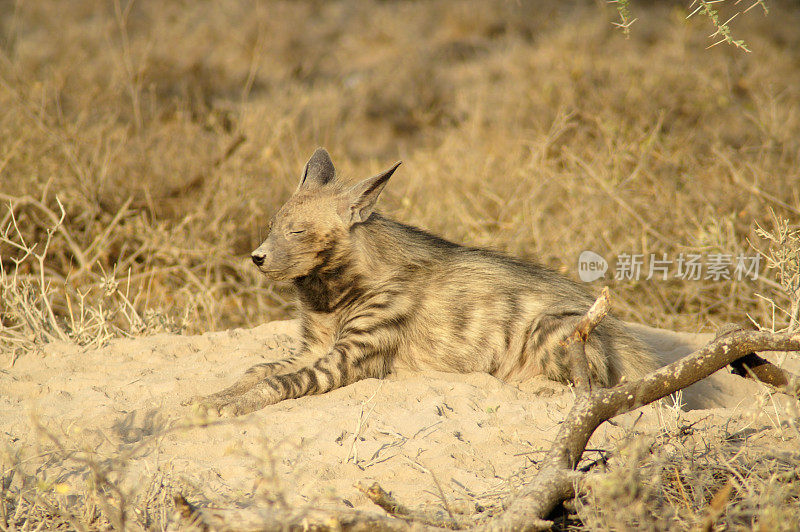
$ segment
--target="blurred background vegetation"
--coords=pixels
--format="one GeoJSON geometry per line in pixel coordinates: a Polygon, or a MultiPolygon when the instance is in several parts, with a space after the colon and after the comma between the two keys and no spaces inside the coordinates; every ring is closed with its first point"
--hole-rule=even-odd
{"type": "MultiPolygon", "coordinates": [[[[109,334],[165,329],[195,332],[242,326],[291,316],[291,290],[262,280],[247,261],[264,234],[268,217],[295,188],[303,163],[317,146],[327,146],[342,177],[363,179],[401,158],[405,162],[380,201],[383,212],[461,243],[484,246],[535,259],[577,280],[577,257],[585,249],[610,258],[623,253],[755,254],[750,244],[762,245],[754,223],[771,227],[772,211],[796,224],[800,216],[800,6],[795,2],[769,1],[770,14],[756,8],[730,22],[736,38],[744,40],[751,53],[724,44],[708,49],[714,29],[707,17],[691,17],[687,2],[635,1],[629,35],[613,25],[621,19],[613,3],[566,1],[222,1],[0,1],[0,226],[6,230],[0,261],[6,276],[1,325],[36,338],[19,313],[26,281],[34,305],[48,304],[67,335],[80,336],[75,324],[81,304],[97,313],[95,323],[112,323],[109,334]],[[60,215],[59,200],[64,209],[63,223],[52,236],[42,267],[16,243],[43,242],[60,215]]],[[[606,280],[615,294],[616,312],[625,318],[665,327],[699,330],[752,316],[781,325],[787,316],[771,306],[787,302],[763,266],[759,281],[606,280]]],[[[718,3],[722,19],[745,7],[718,3]]]]}

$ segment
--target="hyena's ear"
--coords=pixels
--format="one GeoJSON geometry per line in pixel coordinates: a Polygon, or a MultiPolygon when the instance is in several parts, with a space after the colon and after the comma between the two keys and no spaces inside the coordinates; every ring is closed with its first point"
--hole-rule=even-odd
{"type": "Polygon", "coordinates": [[[334,180],[335,170],[329,154],[324,148],[318,148],[305,165],[298,189],[320,187],[334,180]]]}
{"type": "Polygon", "coordinates": [[[381,173],[367,179],[357,184],[347,191],[346,198],[346,205],[341,214],[345,222],[351,225],[367,220],[372,213],[375,204],[379,196],[389,179],[402,162],[397,162],[389,169],[381,173]]]}

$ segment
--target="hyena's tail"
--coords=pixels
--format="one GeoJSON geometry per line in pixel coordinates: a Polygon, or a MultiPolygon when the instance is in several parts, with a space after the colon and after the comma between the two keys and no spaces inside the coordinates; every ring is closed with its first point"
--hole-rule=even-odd
{"type": "MultiPolygon", "coordinates": [[[[625,322],[624,325],[630,334],[638,339],[648,347],[656,357],[659,366],[664,366],[680,359],[701,348],[716,337],[713,333],[687,333],[655,328],[639,324],[625,322]]],[[[743,384],[741,378],[730,374],[723,369],[709,377],[683,390],[681,394],[681,401],[686,409],[699,409],[723,407],[735,407],[742,401],[741,392],[743,384]]]]}

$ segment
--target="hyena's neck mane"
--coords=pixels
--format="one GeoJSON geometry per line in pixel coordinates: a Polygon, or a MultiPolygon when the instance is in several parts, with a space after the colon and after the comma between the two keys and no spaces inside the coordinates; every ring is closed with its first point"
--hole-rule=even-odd
{"type": "Polygon", "coordinates": [[[334,242],[332,248],[325,251],[322,263],[306,276],[295,279],[294,284],[298,292],[302,310],[325,313],[332,313],[344,308],[371,289],[389,281],[408,270],[428,266],[457,250],[460,246],[419,229],[386,218],[374,212],[367,221],[352,226],[348,242],[334,242]]]}
{"type": "Polygon", "coordinates": [[[398,272],[416,268],[429,266],[449,256],[462,247],[425,231],[384,217],[374,212],[367,221],[353,227],[350,233],[354,254],[361,265],[367,279],[376,283],[385,282],[397,276],[398,272]]]}

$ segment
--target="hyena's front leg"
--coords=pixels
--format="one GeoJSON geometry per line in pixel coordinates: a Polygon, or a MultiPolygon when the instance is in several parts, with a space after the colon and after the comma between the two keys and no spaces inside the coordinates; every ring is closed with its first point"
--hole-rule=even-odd
{"type": "MultiPolygon", "coordinates": [[[[245,392],[238,394],[216,394],[207,398],[201,402],[201,407],[225,416],[246,414],[283,400],[327,392],[365,378],[382,378],[388,373],[389,361],[385,351],[367,347],[363,343],[347,342],[338,342],[330,352],[310,364],[288,373],[279,373],[264,377],[254,383],[247,381],[249,387],[245,392]]],[[[254,378],[258,372],[253,372],[247,379],[254,378]]],[[[238,387],[238,383],[231,388],[238,387]]]]}
{"type": "Polygon", "coordinates": [[[197,397],[186,402],[183,404],[189,404],[193,403],[202,404],[211,404],[219,402],[229,401],[233,398],[241,395],[253,388],[254,386],[268,377],[284,372],[290,372],[297,369],[298,365],[303,362],[304,353],[301,353],[276,361],[257,364],[249,368],[241,378],[232,385],[220,391],[210,395],[197,397]]]}

